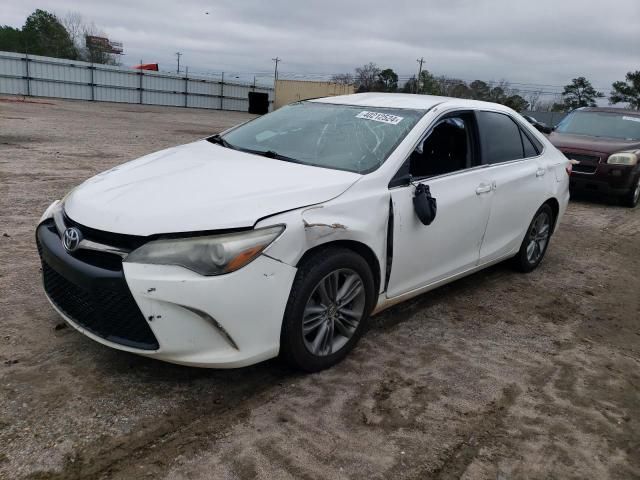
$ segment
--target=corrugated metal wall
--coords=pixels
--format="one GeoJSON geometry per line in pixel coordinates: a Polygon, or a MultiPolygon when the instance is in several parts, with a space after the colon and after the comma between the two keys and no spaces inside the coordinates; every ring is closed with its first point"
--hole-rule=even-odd
{"type": "Polygon", "coordinates": [[[242,111],[249,111],[248,93],[254,91],[268,94],[271,106],[273,99],[273,89],[247,84],[224,82],[224,75],[220,79],[205,76],[185,75],[177,75],[68,60],[6,52],[0,52],[0,93],[30,96],[37,96],[86,100],[174,106],[242,111]]]}
{"type": "Polygon", "coordinates": [[[529,111],[523,111],[522,114],[531,116],[544,123],[552,127],[558,124],[567,114],[566,112],[551,112],[529,111]]]}

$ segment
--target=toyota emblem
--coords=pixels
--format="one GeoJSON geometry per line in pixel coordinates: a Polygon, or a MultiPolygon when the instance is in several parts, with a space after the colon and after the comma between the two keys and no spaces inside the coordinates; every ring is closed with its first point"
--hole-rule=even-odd
{"type": "Polygon", "coordinates": [[[63,246],[68,252],[72,252],[78,249],[82,238],[81,232],[75,227],[70,227],[65,230],[63,236],[63,246]]]}

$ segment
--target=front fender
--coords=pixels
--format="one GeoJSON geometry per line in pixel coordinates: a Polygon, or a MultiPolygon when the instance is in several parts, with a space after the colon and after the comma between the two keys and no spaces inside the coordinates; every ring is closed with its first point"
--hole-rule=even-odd
{"type": "Polygon", "coordinates": [[[293,266],[297,266],[303,255],[311,249],[324,244],[341,241],[357,242],[366,246],[374,253],[380,266],[379,278],[385,278],[386,265],[387,233],[389,221],[389,208],[390,194],[386,189],[381,192],[350,191],[350,195],[344,195],[325,203],[280,214],[261,220],[255,228],[279,223],[286,224],[286,229],[279,239],[266,249],[264,254],[293,266]]]}

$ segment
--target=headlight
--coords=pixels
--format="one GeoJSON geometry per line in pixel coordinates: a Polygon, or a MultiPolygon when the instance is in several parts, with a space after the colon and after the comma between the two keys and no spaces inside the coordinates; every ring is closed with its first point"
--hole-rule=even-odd
{"type": "Polygon", "coordinates": [[[638,164],[638,155],[628,152],[620,152],[622,153],[617,153],[610,156],[607,161],[608,164],[622,165],[626,165],[631,166],[638,164]]]}
{"type": "Polygon", "coordinates": [[[285,226],[277,226],[237,233],[176,239],[164,239],[152,241],[135,250],[126,257],[125,262],[149,264],[174,265],[183,267],[205,276],[220,275],[238,270],[252,261],[284,231],[285,226]]]}

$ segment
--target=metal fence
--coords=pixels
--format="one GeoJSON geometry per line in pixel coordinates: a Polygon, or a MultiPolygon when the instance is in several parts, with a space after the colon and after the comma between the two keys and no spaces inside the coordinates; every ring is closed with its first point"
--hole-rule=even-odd
{"type": "Polygon", "coordinates": [[[558,124],[567,114],[566,112],[552,112],[530,111],[523,111],[522,114],[531,116],[544,123],[552,127],[558,124]]]}
{"type": "Polygon", "coordinates": [[[241,111],[248,111],[248,93],[254,91],[268,94],[271,109],[274,93],[273,88],[238,82],[225,82],[223,73],[218,79],[210,76],[172,74],[46,57],[5,52],[0,52],[0,93],[29,96],[49,97],[95,101],[130,103],[241,111]]]}

